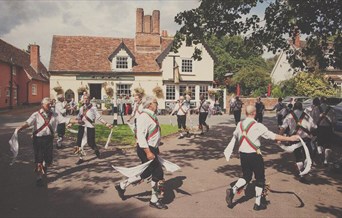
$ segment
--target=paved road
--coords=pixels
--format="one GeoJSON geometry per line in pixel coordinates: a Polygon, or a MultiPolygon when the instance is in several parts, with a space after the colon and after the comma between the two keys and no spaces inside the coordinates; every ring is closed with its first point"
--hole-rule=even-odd
{"type": "MultiPolygon", "coordinates": [[[[0,193],[1,217],[266,217],[341,217],[342,211],[341,203],[342,182],[342,176],[321,168],[313,168],[310,184],[302,184],[296,179],[293,163],[293,155],[282,152],[275,144],[264,140],[264,155],[267,181],[271,183],[272,192],[270,196],[271,203],[266,211],[254,212],[252,208],[254,203],[253,188],[246,190],[247,197],[238,196],[239,202],[233,209],[227,208],[224,200],[226,187],[241,174],[239,160],[236,156],[228,163],[224,160],[223,151],[227,144],[234,127],[231,116],[226,115],[213,117],[208,121],[212,128],[205,136],[193,135],[189,138],[179,139],[175,137],[168,137],[163,139],[164,144],[161,148],[161,154],[164,158],[180,165],[182,169],[172,174],[166,173],[166,192],[164,202],[169,206],[169,210],[161,211],[148,207],[150,184],[144,183],[138,186],[127,188],[128,199],[124,201],[120,200],[114,188],[115,183],[121,180],[122,176],[111,168],[112,164],[120,166],[135,166],[139,161],[134,151],[123,152],[112,147],[107,150],[101,149],[102,155],[101,159],[96,159],[92,150],[87,150],[87,162],[81,165],[74,165],[78,158],[71,154],[73,142],[68,142],[67,147],[61,150],[55,150],[55,162],[49,171],[47,188],[36,188],[32,162],[33,156],[29,131],[23,132],[20,136],[20,154],[17,162],[12,166],[8,166],[11,158],[7,143],[14,126],[26,119],[29,112],[11,115],[0,114],[0,141],[1,145],[0,150],[0,193]]],[[[265,124],[271,129],[275,130],[275,118],[271,115],[265,117],[265,124]]],[[[341,148],[335,148],[336,155],[341,155],[341,148]]],[[[169,122],[167,117],[159,119],[163,122],[169,122]]]]}

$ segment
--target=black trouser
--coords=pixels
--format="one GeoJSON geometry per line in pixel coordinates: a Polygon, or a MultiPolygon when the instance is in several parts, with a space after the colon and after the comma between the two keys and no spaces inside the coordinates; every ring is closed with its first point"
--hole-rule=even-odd
{"type": "MultiPolygon", "coordinates": [[[[295,161],[298,162],[304,162],[305,158],[306,159],[305,151],[303,147],[303,146],[300,147],[294,150],[295,161]]],[[[314,156],[313,155],[313,153],[311,145],[311,139],[307,138],[304,138],[303,140],[305,143],[309,151],[310,157],[314,156]]],[[[298,143],[297,141],[296,143],[298,143]]],[[[294,142],[293,144],[295,144],[294,142]]]]}
{"type": "Polygon", "coordinates": [[[283,116],[280,114],[277,115],[277,120],[278,126],[281,126],[283,123],[283,116]]]}
{"type": "Polygon", "coordinates": [[[243,175],[244,180],[245,178],[246,183],[248,183],[251,181],[253,172],[256,180],[256,186],[263,188],[264,188],[265,180],[265,175],[264,162],[262,156],[254,152],[255,153],[244,153],[240,152],[240,158],[243,175]]]}
{"type": "Polygon", "coordinates": [[[57,126],[57,131],[58,137],[64,137],[65,133],[65,129],[66,125],[65,123],[59,123],[57,126]]]}
{"type": "Polygon", "coordinates": [[[263,114],[261,113],[256,113],[255,118],[256,121],[260,123],[262,123],[263,119],[263,114]]]}
{"type": "Polygon", "coordinates": [[[186,115],[177,115],[177,116],[178,129],[182,129],[180,128],[186,129],[186,115]]]}
{"type": "Polygon", "coordinates": [[[333,141],[334,136],[333,131],[331,126],[318,126],[318,144],[319,146],[323,146],[325,148],[331,148],[333,141]]]}
{"type": "MultiPolygon", "coordinates": [[[[144,179],[145,179],[152,175],[152,180],[155,182],[157,182],[164,179],[164,175],[161,163],[159,161],[157,156],[159,153],[159,148],[149,147],[149,148],[154,155],[155,155],[155,159],[151,162],[147,169],[141,174],[141,178],[144,179]]],[[[137,146],[137,154],[140,159],[142,163],[148,162],[149,161],[143,148],[137,146]]]]}
{"type": "Polygon", "coordinates": [[[33,136],[33,145],[34,151],[35,163],[43,163],[44,160],[46,164],[49,165],[52,163],[53,157],[53,136],[49,135],[50,136],[33,136]]]}
{"type": "Polygon", "coordinates": [[[199,125],[203,125],[208,126],[206,123],[206,119],[208,115],[208,112],[200,112],[199,115],[199,125]]]}
{"type": "MultiPolygon", "coordinates": [[[[88,145],[94,150],[98,150],[97,146],[95,142],[95,128],[87,128],[87,141],[88,145]]],[[[77,146],[80,147],[81,147],[82,140],[84,132],[84,128],[86,128],[87,127],[81,126],[79,126],[77,138],[77,146]]]]}
{"type": "Polygon", "coordinates": [[[234,110],[234,114],[235,124],[239,124],[237,123],[240,122],[241,118],[241,110],[234,110]]]}

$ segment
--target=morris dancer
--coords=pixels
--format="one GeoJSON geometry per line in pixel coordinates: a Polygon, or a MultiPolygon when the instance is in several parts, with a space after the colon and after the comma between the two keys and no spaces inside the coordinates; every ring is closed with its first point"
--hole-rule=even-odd
{"type": "Polygon", "coordinates": [[[37,174],[37,180],[36,182],[37,186],[43,186],[42,176],[47,173],[47,167],[51,165],[53,160],[53,137],[59,123],[75,123],[82,124],[83,122],[78,120],[74,118],[68,118],[59,116],[51,110],[51,106],[52,102],[50,98],[44,98],[41,103],[41,109],[38,111],[33,113],[25,123],[17,128],[18,132],[19,131],[33,125],[33,143],[34,155],[36,166],[35,171],[37,174]]]}
{"type": "Polygon", "coordinates": [[[323,151],[324,148],[324,163],[325,165],[331,162],[331,151],[332,153],[331,146],[332,146],[334,137],[333,130],[332,126],[335,121],[335,113],[333,108],[326,104],[326,98],[322,96],[321,100],[321,104],[319,107],[320,113],[320,117],[317,123],[318,127],[318,143],[319,149],[323,151]]]}
{"type": "Polygon", "coordinates": [[[205,125],[207,133],[209,131],[209,127],[206,122],[207,117],[208,115],[210,104],[210,103],[206,101],[203,94],[200,96],[200,100],[199,105],[196,109],[199,113],[199,129],[201,130],[201,134],[202,136],[204,134],[203,129],[203,125],[204,127],[205,125]]]}
{"type": "Polygon", "coordinates": [[[280,127],[283,123],[283,118],[284,120],[285,116],[283,116],[281,111],[287,106],[282,103],[282,99],[283,100],[280,96],[278,99],[278,103],[271,109],[265,109],[265,111],[271,111],[276,110],[277,118],[277,122],[279,129],[280,127]]]}
{"type": "Polygon", "coordinates": [[[97,108],[90,104],[90,98],[88,94],[84,94],[86,95],[83,95],[83,100],[84,104],[80,109],[77,119],[84,121],[84,125],[79,125],[77,139],[77,145],[75,149],[74,153],[79,155],[79,159],[77,163],[75,164],[80,164],[84,162],[83,158],[82,143],[85,137],[88,144],[95,152],[97,158],[100,158],[100,153],[95,141],[95,128],[94,124],[96,119],[106,126],[111,129],[113,126],[105,121],[101,116],[98,111],[97,108]]]}
{"type": "MultiPolygon", "coordinates": [[[[303,111],[302,103],[297,101],[294,105],[293,110],[286,116],[280,129],[279,133],[281,136],[288,127],[289,129],[289,135],[299,135],[303,140],[307,146],[309,150],[311,157],[312,155],[312,150],[311,143],[312,131],[318,127],[314,123],[312,117],[303,111]]],[[[294,150],[296,164],[299,172],[303,170],[305,166],[304,160],[306,156],[305,155],[303,146],[298,148],[294,150]]],[[[301,175],[300,182],[306,182],[305,178],[301,175]]]]}
{"type": "Polygon", "coordinates": [[[137,137],[138,143],[137,150],[137,154],[143,164],[151,160],[153,160],[145,171],[139,176],[134,176],[122,181],[117,185],[115,187],[121,199],[124,200],[125,198],[124,194],[125,190],[130,184],[134,183],[138,183],[152,175],[152,179],[151,183],[152,189],[152,194],[151,199],[149,205],[154,208],[161,209],[167,209],[168,207],[159,200],[158,196],[159,194],[163,195],[164,174],[161,163],[158,159],[157,155],[159,155],[159,148],[161,136],[160,128],[158,120],[156,116],[156,112],[158,107],[158,103],[156,98],[148,96],[143,104],[143,110],[137,120],[137,137]]]}
{"type": "Polygon", "coordinates": [[[190,107],[189,103],[188,103],[184,100],[184,96],[180,96],[178,103],[175,106],[172,112],[171,113],[172,115],[176,114],[177,115],[178,131],[180,135],[179,138],[184,138],[183,131],[186,131],[188,137],[189,135],[189,131],[186,127],[186,117],[188,110],[189,112],[190,107]]]}
{"type": "Polygon", "coordinates": [[[137,128],[136,123],[137,119],[140,115],[142,112],[143,108],[142,101],[142,96],[143,98],[142,94],[138,93],[135,93],[134,98],[134,103],[132,113],[130,117],[127,121],[128,122],[130,122],[131,119],[134,118],[135,132],[137,128]]]}
{"type": "Polygon", "coordinates": [[[260,149],[261,145],[260,140],[261,137],[267,139],[279,141],[298,141],[299,139],[298,135],[294,135],[289,137],[278,135],[270,131],[261,123],[256,122],[254,118],[256,114],[256,108],[252,105],[248,105],[246,108],[246,119],[238,123],[238,124],[233,134],[233,137],[225,150],[225,155],[228,162],[230,158],[236,141],[239,140],[239,148],[241,165],[243,174],[243,178],[239,178],[233,187],[234,188],[228,188],[226,192],[226,201],[229,208],[234,208],[233,199],[234,195],[242,188],[251,181],[254,172],[256,182],[255,190],[256,194],[256,201],[253,209],[259,211],[267,208],[266,204],[261,203],[261,199],[265,184],[265,174],[264,163],[260,149]]]}
{"type": "MultiPolygon", "coordinates": [[[[55,107],[55,111],[59,117],[59,118],[61,121],[63,117],[66,117],[67,107],[63,94],[59,94],[57,97],[57,101],[55,107]]],[[[65,129],[66,125],[63,121],[59,123],[57,127],[57,135],[58,133],[57,142],[57,149],[58,149],[62,148],[62,144],[63,138],[65,134],[65,129]]]]}

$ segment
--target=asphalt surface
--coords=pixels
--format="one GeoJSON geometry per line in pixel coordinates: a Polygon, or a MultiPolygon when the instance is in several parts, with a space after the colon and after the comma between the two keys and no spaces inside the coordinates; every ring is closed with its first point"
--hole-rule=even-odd
{"type": "MultiPolygon", "coordinates": [[[[257,212],[252,210],[254,203],[253,182],[246,190],[246,195],[242,194],[235,197],[237,204],[232,210],[228,208],[225,201],[225,192],[230,183],[235,181],[242,174],[237,154],[227,163],[222,152],[228,143],[235,126],[231,115],[214,116],[209,119],[210,131],[203,136],[198,135],[194,130],[190,138],[178,139],[176,135],[167,137],[162,140],[164,144],[160,148],[162,157],[179,165],[182,169],[174,173],[165,172],[166,190],[164,201],[168,206],[169,210],[157,210],[148,206],[150,196],[151,184],[145,182],[139,185],[128,187],[126,193],[127,199],[123,202],[119,197],[114,187],[123,177],[112,169],[111,165],[130,167],[140,164],[134,150],[121,150],[112,145],[106,150],[100,146],[101,158],[97,159],[93,151],[87,146],[86,162],[80,165],[75,164],[78,158],[72,154],[73,141],[66,141],[63,149],[54,151],[54,164],[48,171],[45,186],[40,188],[35,186],[35,178],[30,130],[22,131],[19,137],[20,149],[18,159],[14,165],[10,166],[11,158],[8,142],[15,127],[27,119],[31,110],[0,113],[0,170],[2,174],[0,178],[0,217],[341,217],[342,211],[341,202],[342,182],[342,175],[328,168],[318,167],[313,167],[308,184],[304,184],[298,181],[294,166],[294,158],[292,154],[284,153],[275,143],[268,141],[263,141],[263,153],[265,162],[267,182],[271,184],[270,203],[267,210],[257,212]]],[[[267,114],[264,123],[272,130],[276,131],[274,114],[267,114]]],[[[341,138],[337,137],[334,149],[334,158],[341,157],[341,138]]],[[[159,117],[160,122],[170,123],[170,117],[159,117]]],[[[194,127],[197,122],[197,116],[191,117],[194,127]]],[[[172,124],[176,124],[175,117],[171,117],[172,124]]],[[[110,121],[113,117],[107,116],[104,118],[110,121]]]]}

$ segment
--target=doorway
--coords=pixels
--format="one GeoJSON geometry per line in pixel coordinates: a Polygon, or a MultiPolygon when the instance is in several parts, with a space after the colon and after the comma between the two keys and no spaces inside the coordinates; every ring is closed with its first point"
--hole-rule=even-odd
{"type": "Polygon", "coordinates": [[[90,94],[90,98],[91,100],[94,96],[95,98],[96,99],[101,99],[101,94],[102,84],[89,84],[90,94]]]}

